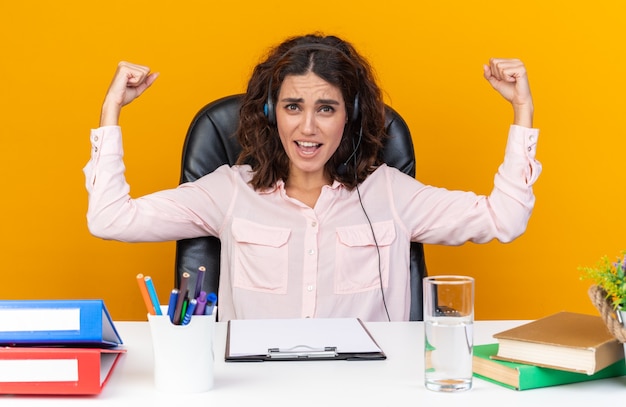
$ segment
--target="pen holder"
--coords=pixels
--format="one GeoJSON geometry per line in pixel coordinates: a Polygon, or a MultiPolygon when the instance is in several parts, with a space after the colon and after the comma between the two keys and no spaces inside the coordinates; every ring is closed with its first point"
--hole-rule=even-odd
{"type": "Polygon", "coordinates": [[[152,338],[154,361],[154,379],[156,389],[163,392],[180,393],[195,393],[208,391],[213,387],[214,379],[214,359],[213,344],[216,308],[212,315],[194,315],[188,325],[175,325],[170,321],[165,305],[162,316],[148,315],[148,320],[152,338]]]}

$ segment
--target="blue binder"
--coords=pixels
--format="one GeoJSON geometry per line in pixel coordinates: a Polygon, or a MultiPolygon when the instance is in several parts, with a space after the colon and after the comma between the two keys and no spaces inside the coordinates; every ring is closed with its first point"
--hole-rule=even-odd
{"type": "Polygon", "coordinates": [[[0,345],[18,346],[23,345],[54,345],[104,347],[114,347],[123,343],[104,304],[103,300],[91,299],[84,300],[0,300],[0,345]]]}

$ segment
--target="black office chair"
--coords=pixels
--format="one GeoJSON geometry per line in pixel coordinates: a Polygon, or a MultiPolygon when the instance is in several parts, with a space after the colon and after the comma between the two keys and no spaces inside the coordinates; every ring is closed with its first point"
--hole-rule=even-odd
{"type": "MultiPolygon", "coordinates": [[[[238,124],[241,95],[231,95],[209,103],[198,112],[191,123],[187,133],[182,155],[181,183],[193,181],[213,171],[223,164],[234,165],[242,148],[233,136],[238,124]]],[[[203,264],[207,269],[203,282],[203,290],[210,292],[218,292],[220,263],[220,240],[214,237],[201,237],[177,241],[175,273],[176,284],[179,285],[182,274],[186,271],[192,275],[190,283],[195,284],[198,266],[203,264]]],[[[387,105],[386,110],[386,129],[390,136],[384,148],[384,161],[390,166],[394,167],[411,176],[415,177],[415,159],[413,145],[409,129],[399,114],[387,105]]],[[[411,298],[410,320],[423,320],[422,302],[422,278],[427,275],[422,243],[411,243],[410,272],[411,298]]]]}

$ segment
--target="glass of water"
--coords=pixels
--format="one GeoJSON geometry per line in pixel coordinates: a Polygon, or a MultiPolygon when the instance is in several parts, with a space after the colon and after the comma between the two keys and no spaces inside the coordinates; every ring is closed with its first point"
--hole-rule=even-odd
{"type": "Polygon", "coordinates": [[[424,301],[425,367],[425,385],[427,389],[435,391],[450,392],[469,390],[472,386],[473,323],[474,317],[474,279],[466,276],[444,275],[427,277],[423,279],[424,301]]]}

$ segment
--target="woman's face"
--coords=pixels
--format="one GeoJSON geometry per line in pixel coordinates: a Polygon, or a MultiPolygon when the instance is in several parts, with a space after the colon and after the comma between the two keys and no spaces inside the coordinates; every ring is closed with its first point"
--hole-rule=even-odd
{"type": "Polygon", "coordinates": [[[290,176],[324,176],[324,167],[326,163],[336,151],[341,141],[347,119],[346,107],[340,89],[322,79],[311,72],[304,75],[288,75],[282,83],[276,105],[275,103],[277,125],[282,144],[290,161],[290,176]]]}

